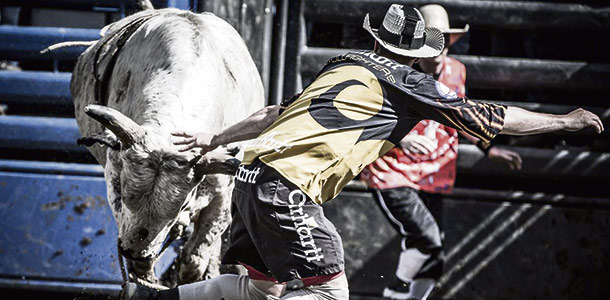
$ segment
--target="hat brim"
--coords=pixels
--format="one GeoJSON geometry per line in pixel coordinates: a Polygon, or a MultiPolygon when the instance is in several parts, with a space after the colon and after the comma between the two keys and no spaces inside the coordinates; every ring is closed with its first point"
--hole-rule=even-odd
{"type": "Polygon", "coordinates": [[[436,28],[426,28],[426,38],[425,43],[420,49],[405,49],[389,43],[381,39],[379,36],[378,30],[372,29],[369,20],[369,13],[364,17],[363,28],[369,32],[381,46],[395,54],[405,56],[417,58],[426,58],[439,56],[444,48],[444,38],[442,32],[436,28]]]}
{"type": "Polygon", "coordinates": [[[444,30],[440,29],[443,34],[448,34],[449,36],[449,41],[444,41],[450,46],[452,45],[460,39],[463,35],[465,33],[469,31],[469,24],[466,24],[464,28],[462,29],[458,29],[452,28],[444,30]]]}
{"type": "Polygon", "coordinates": [[[444,34],[461,34],[465,33],[469,31],[469,24],[466,24],[464,28],[463,29],[455,28],[451,28],[444,30],[441,29],[441,32],[444,34]]]}

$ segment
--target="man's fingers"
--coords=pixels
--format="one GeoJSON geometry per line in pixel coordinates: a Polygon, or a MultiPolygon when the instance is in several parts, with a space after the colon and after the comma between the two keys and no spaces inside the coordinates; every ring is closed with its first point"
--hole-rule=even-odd
{"type": "Polygon", "coordinates": [[[596,124],[596,129],[597,133],[601,133],[604,129],[603,124],[600,118],[596,115],[594,115],[594,120],[596,124]]]}
{"type": "Polygon", "coordinates": [[[517,167],[518,165],[517,169],[520,170],[522,167],[522,160],[521,156],[517,153],[514,154],[515,158],[515,159],[517,163],[517,167]]]}
{"type": "Polygon", "coordinates": [[[194,144],[189,144],[189,145],[182,147],[178,148],[179,153],[180,152],[184,152],[190,150],[194,148],[194,144]]]}
{"type": "Polygon", "coordinates": [[[512,154],[512,161],[514,165],[514,169],[516,170],[520,170],[522,166],[522,162],[520,156],[517,154],[512,154]]]}
{"type": "Polygon", "coordinates": [[[176,132],[172,132],[171,135],[176,136],[185,137],[189,137],[193,135],[184,131],[174,131],[176,132]]]}
{"type": "Polygon", "coordinates": [[[588,127],[591,127],[595,129],[596,133],[600,134],[602,130],[602,126],[597,120],[593,119],[592,119],[587,122],[588,123],[588,127]]]}
{"type": "Polygon", "coordinates": [[[428,153],[433,152],[435,150],[436,146],[434,142],[428,139],[424,139],[423,141],[422,139],[422,146],[424,146],[427,150],[428,153]]]}
{"type": "Polygon", "coordinates": [[[408,149],[408,150],[410,153],[419,154],[425,154],[424,149],[420,146],[414,143],[412,143],[408,149]]]}
{"type": "Polygon", "coordinates": [[[420,153],[418,149],[412,145],[411,145],[405,149],[410,153],[416,154],[420,153]]]}
{"type": "Polygon", "coordinates": [[[188,138],[176,139],[172,141],[174,145],[183,145],[192,143],[196,140],[195,139],[193,136],[192,138],[188,138]]]}
{"type": "Polygon", "coordinates": [[[412,144],[418,149],[419,153],[424,154],[429,154],[431,151],[426,145],[422,143],[417,142],[412,144]]]}

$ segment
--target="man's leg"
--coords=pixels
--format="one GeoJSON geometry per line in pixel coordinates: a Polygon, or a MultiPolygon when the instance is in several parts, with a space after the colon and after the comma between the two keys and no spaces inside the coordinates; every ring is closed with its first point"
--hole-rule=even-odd
{"type": "Polygon", "coordinates": [[[266,293],[267,291],[257,287],[247,275],[242,275],[226,274],[215,278],[184,285],[175,288],[159,291],[133,283],[127,283],[122,292],[121,296],[121,300],[199,300],[203,299],[210,300],[270,300],[279,298],[266,293]]]}
{"type": "Polygon", "coordinates": [[[349,294],[347,278],[344,273],[343,275],[325,283],[311,286],[292,291],[288,290],[281,298],[283,300],[345,300],[349,299],[349,294]]]}
{"type": "Polygon", "coordinates": [[[396,299],[414,299],[411,294],[411,287],[413,280],[422,269],[430,258],[438,255],[442,246],[440,230],[433,216],[424,204],[418,192],[410,188],[394,188],[396,189],[376,190],[374,196],[387,218],[403,237],[402,248],[396,273],[397,280],[384,290],[384,297],[396,299]]]}
{"type": "MultiPolygon", "coordinates": [[[[213,300],[220,299],[231,300],[235,299],[258,300],[278,299],[283,290],[283,285],[265,281],[253,280],[244,275],[225,274],[215,278],[184,285],[171,289],[159,291],[133,283],[129,283],[124,286],[120,299],[125,300],[183,300],[200,299],[213,300]]],[[[267,269],[259,255],[252,240],[243,223],[243,219],[233,202],[230,238],[230,245],[223,259],[224,263],[234,264],[241,260],[263,272],[267,269]]],[[[239,196],[239,193],[234,193],[234,197],[239,196]]]]}
{"type": "Polygon", "coordinates": [[[180,300],[199,300],[203,299],[216,300],[240,300],[244,299],[259,300],[279,299],[270,295],[263,290],[254,285],[247,275],[240,275],[226,274],[212,279],[185,285],[179,287],[180,300]]]}
{"type": "MultiPolygon", "coordinates": [[[[438,280],[442,275],[444,264],[444,252],[442,249],[434,254],[425,262],[420,271],[415,277],[411,285],[411,296],[416,299],[426,299],[433,289],[438,280]]],[[[440,194],[433,194],[422,192],[418,193],[428,209],[432,214],[438,225],[441,233],[441,243],[444,244],[443,223],[443,208],[442,204],[443,198],[440,194]]]]}

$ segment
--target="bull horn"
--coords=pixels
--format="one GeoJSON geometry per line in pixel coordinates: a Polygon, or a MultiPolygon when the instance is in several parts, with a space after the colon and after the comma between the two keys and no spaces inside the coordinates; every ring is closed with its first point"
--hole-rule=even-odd
{"type": "Polygon", "coordinates": [[[208,174],[216,174],[235,175],[236,172],[241,162],[240,160],[226,153],[209,152],[204,155],[198,160],[194,167],[195,175],[197,177],[201,177],[208,174]]]}
{"type": "Polygon", "coordinates": [[[130,148],[135,143],[142,140],[146,134],[146,132],[143,128],[128,117],[116,110],[105,106],[95,105],[87,105],[84,109],[85,113],[100,123],[105,127],[111,131],[118,137],[122,144],[122,148],[125,149],[130,148]]]}

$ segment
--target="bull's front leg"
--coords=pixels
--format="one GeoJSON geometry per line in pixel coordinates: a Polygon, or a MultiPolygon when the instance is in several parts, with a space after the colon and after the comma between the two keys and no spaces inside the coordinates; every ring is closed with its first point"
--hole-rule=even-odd
{"type": "Polygon", "coordinates": [[[179,284],[188,283],[211,278],[219,275],[221,236],[231,222],[230,209],[232,185],[232,179],[225,175],[218,176],[207,176],[203,183],[210,200],[209,204],[200,211],[194,222],[194,230],[189,239],[186,243],[178,261],[179,265],[179,284]]]}

